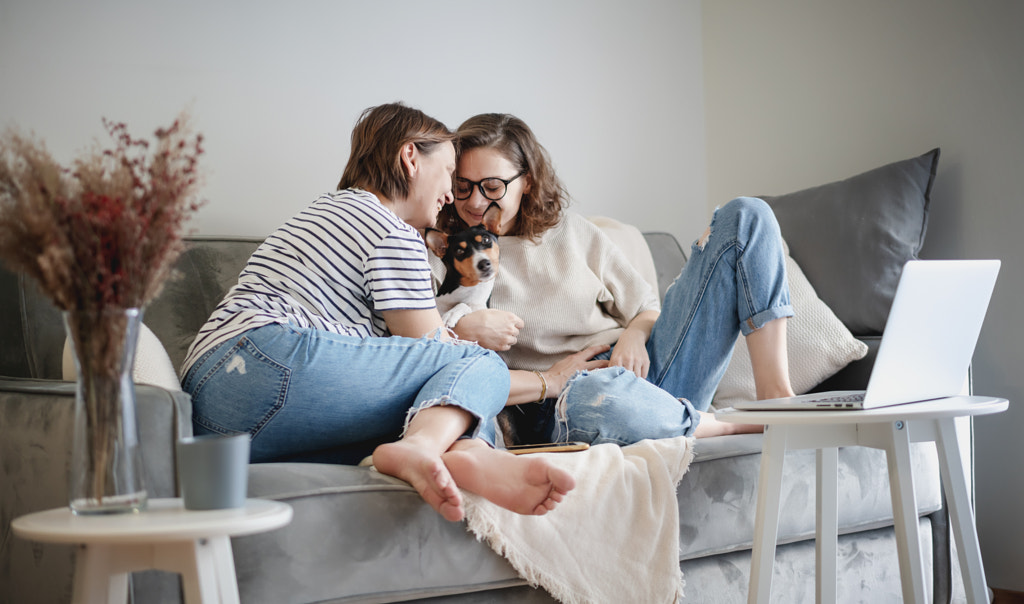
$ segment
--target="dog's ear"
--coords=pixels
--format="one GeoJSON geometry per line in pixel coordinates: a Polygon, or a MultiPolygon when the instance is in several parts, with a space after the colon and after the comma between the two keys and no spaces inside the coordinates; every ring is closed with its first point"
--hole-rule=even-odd
{"type": "Polygon", "coordinates": [[[435,229],[427,228],[425,231],[425,241],[427,246],[434,254],[440,258],[444,258],[447,249],[448,241],[448,235],[435,229]]]}
{"type": "Polygon", "coordinates": [[[502,209],[496,202],[492,202],[488,207],[482,218],[482,225],[490,232],[496,235],[498,234],[501,223],[502,209]]]}

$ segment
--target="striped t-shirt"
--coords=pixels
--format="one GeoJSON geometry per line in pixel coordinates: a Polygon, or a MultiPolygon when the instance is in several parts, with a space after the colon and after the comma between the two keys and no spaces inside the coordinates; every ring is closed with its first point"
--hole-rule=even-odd
{"type": "Polygon", "coordinates": [[[206,352],[245,331],[268,324],[285,323],[302,328],[313,328],[362,338],[389,336],[381,311],[404,309],[429,309],[435,306],[425,245],[418,232],[381,204],[374,194],[358,189],[350,189],[323,195],[269,236],[250,257],[238,280],[198,333],[183,364],[182,375],[206,352]]]}

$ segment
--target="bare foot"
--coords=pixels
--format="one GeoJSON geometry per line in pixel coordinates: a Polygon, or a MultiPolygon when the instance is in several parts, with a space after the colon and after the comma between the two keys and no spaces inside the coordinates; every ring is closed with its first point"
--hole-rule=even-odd
{"type": "Polygon", "coordinates": [[[513,512],[526,515],[542,515],[554,509],[575,486],[575,479],[566,471],[551,464],[547,459],[531,456],[517,456],[507,452],[493,449],[478,439],[464,439],[456,442],[450,450],[443,455],[443,459],[456,483],[461,487],[513,512]]]}
{"type": "Polygon", "coordinates": [[[448,521],[461,521],[464,516],[462,497],[449,471],[440,457],[430,454],[421,447],[403,441],[399,441],[378,446],[373,453],[373,463],[375,468],[382,473],[398,478],[407,482],[417,490],[424,500],[448,521]]]}
{"type": "Polygon", "coordinates": [[[700,412],[700,420],[694,433],[694,437],[701,438],[734,434],[753,433],[760,433],[764,431],[764,426],[759,424],[740,424],[720,421],[715,417],[714,413],[704,412],[700,412]]]}

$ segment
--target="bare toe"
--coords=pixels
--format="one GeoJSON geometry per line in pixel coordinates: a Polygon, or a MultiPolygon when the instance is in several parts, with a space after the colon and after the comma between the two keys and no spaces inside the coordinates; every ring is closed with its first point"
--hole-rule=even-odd
{"type": "Polygon", "coordinates": [[[396,477],[409,483],[429,505],[449,521],[461,521],[464,516],[462,497],[455,482],[440,457],[433,456],[423,450],[399,441],[379,446],[373,453],[373,465],[382,473],[396,477]]]}
{"type": "Polygon", "coordinates": [[[541,515],[553,510],[569,491],[575,487],[575,479],[566,471],[554,466],[544,458],[529,456],[516,456],[503,451],[497,451],[485,445],[481,447],[465,445],[460,449],[450,451],[443,456],[444,461],[459,486],[511,511],[527,515],[541,515]]]}

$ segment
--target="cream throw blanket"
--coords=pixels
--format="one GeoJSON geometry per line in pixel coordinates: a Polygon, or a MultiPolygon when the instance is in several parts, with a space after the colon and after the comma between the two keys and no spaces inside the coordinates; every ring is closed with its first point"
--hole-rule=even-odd
{"type": "Polygon", "coordinates": [[[532,585],[542,587],[564,604],[641,602],[670,604],[682,599],[684,583],[679,565],[679,523],[676,487],[692,461],[694,440],[684,437],[668,439],[648,440],[624,447],[609,444],[597,445],[586,451],[567,453],[538,453],[575,475],[577,486],[554,511],[542,516],[521,516],[497,506],[471,493],[465,492],[468,529],[508,561],[532,585]]]}

